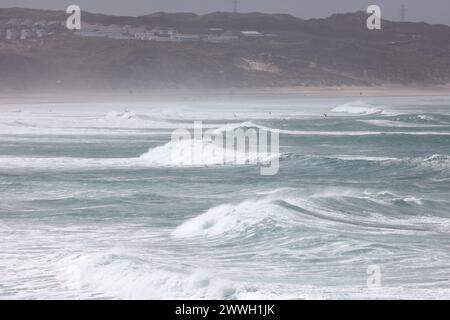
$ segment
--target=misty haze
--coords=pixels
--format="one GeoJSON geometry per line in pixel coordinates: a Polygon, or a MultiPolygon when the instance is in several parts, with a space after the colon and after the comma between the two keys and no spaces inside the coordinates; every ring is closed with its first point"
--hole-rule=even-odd
{"type": "Polygon", "coordinates": [[[231,1],[77,1],[0,1],[0,300],[87,300],[108,299],[179,300],[170,315],[212,317],[212,306],[190,310],[185,300],[450,299],[450,215],[450,5],[449,1],[379,0],[377,4],[354,0],[342,1],[247,0],[231,1]]]}

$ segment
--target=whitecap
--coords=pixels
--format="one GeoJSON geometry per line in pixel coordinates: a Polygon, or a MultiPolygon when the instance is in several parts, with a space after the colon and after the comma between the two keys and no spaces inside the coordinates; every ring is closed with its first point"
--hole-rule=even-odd
{"type": "Polygon", "coordinates": [[[254,128],[270,132],[276,132],[282,134],[290,135],[307,136],[362,136],[385,135],[440,135],[445,136],[450,135],[450,132],[430,131],[401,131],[397,132],[393,131],[337,131],[297,130],[291,130],[271,128],[248,121],[247,122],[235,123],[225,125],[215,130],[215,134],[216,133],[231,131],[238,129],[254,128]]]}
{"type": "Polygon", "coordinates": [[[378,119],[374,119],[370,120],[357,120],[371,125],[383,127],[403,127],[407,128],[422,127],[445,127],[447,126],[439,125],[434,125],[430,124],[430,125],[418,123],[411,123],[399,121],[385,120],[378,119]]]}
{"type": "Polygon", "coordinates": [[[191,271],[152,265],[151,261],[119,252],[114,251],[106,253],[81,254],[69,256],[59,261],[57,268],[60,279],[68,287],[75,290],[88,290],[95,294],[110,298],[129,299],[231,299],[237,293],[238,287],[231,282],[220,278],[207,270],[195,270],[191,271]]]}
{"type": "Polygon", "coordinates": [[[417,118],[421,120],[429,121],[433,121],[436,120],[432,117],[427,115],[418,115],[417,118]]]}
{"type": "Polygon", "coordinates": [[[124,119],[126,120],[136,118],[136,114],[132,113],[134,112],[127,111],[121,112],[113,111],[109,111],[105,116],[106,119],[124,119]]]}
{"type": "Polygon", "coordinates": [[[267,163],[276,158],[278,158],[283,155],[275,153],[243,152],[222,147],[212,141],[204,140],[187,139],[179,141],[170,141],[164,145],[153,148],[139,157],[139,159],[148,163],[163,166],[203,166],[233,164],[250,164],[267,163]]]}
{"type": "Polygon", "coordinates": [[[331,110],[332,112],[352,114],[353,115],[363,115],[384,114],[389,114],[382,109],[382,108],[374,106],[366,102],[362,101],[357,101],[355,102],[347,103],[339,105],[335,107],[331,110]]]}
{"type": "Polygon", "coordinates": [[[177,238],[208,237],[223,235],[229,233],[238,234],[250,229],[257,225],[268,226],[271,222],[280,225],[280,224],[289,225],[291,220],[289,211],[268,200],[250,200],[237,204],[225,204],[213,207],[202,214],[198,216],[188,220],[176,228],[172,233],[173,237],[177,238]]]}

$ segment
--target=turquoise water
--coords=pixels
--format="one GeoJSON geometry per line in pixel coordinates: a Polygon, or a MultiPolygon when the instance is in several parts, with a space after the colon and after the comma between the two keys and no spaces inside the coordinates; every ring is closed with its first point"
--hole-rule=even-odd
{"type": "Polygon", "coordinates": [[[220,102],[198,102],[1,105],[0,132],[0,298],[57,298],[68,299],[89,298],[122,299],[223,298],[228,299],[295,298],[450,298],[450,97],[350,99],[275,99],[220,102]],[[171,165],[168,157],[170,134],[177,128],[191,128],[194,120],[201,120],[206,128],[240,127],[261,130],[280,129],[280,172],[274,176],[260,176],[260,165],[210,164],[206,166],[171,165]],[[381,269],[379,287],[367,287],[367,268],[374,265],[381,269]]]}

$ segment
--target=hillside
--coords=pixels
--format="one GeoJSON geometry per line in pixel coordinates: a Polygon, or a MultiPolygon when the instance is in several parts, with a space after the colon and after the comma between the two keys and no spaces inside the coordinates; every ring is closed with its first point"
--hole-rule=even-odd
{"type": "Polygon", "coordinates": [[[304,20],[285,14],[265,14],[257,13],[239,14],[218,12],[205,15],[186,13],[171,14],[157,13],[135,17],[125,17],[86,13],[82,15],[83,22],[93,26],[111,26],[101,28],[111,34],[121,29],[124,35],[115,39],[70,32],[61,26],[67,16],[64,12],[15,8],[0,10],[0,90],[52,90],[56,89],[73,90],[145,90],[149,88],[254,87],[305,85],[313,86],[404,84],[425,85],[450,83],[450,27],[420,23],[404,23],[383,21],[383,30],[370,32],[365,26],[366,15],[360,12],[334,15],[325,19],[304,20]],[[133,39],[133,30],[149,31],[156,28],[174,28],[179,33],[172,37],[179,40],[162,41],[144,41],[133,39]],[[263,36],[249,37],[239,35],[242,30],[258,31],[263,36]],[[212,28],[224,30],[229,36],[208,35],[212,28]]]}

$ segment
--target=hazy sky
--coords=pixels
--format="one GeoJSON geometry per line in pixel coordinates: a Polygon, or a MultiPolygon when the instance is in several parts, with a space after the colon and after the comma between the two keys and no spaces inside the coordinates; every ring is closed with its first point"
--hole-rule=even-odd
{"type": "MultiPolygon", "coordinates": [[[[324,17],[337,12],[348,12],[361,10],[372,4],[381,5],[383,17],[392,20],[400,20],[401,4],[405,4],[407,9],[406,18],[410,21],[424,21],[432,23],[442,23],[450,25],[450,0],[331,0],[239,0],[239,12],[258,11],[272,13],[289,13],[302,18],[324,17]]],[[[207,13],[214,11],[232,11],[234,0],[0,0],[0,7],[21,7],[55,9],[63,9],[70,4],[77,4],[84,10],[95,12],[123,15],[141,15],[158,11],[207,13]]]]}

